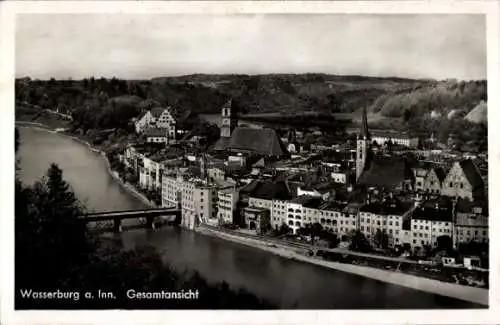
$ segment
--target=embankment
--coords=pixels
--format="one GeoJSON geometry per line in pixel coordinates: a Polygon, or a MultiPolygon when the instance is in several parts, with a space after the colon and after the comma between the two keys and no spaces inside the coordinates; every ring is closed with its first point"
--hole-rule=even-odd
{"type": "Polygon", "coordinates": [[[298,249],[284,246],[267,243],[255,239],[243,237],[203,227],[199,227],[197,231],[203,234],[238,243],[256,248],[273,253],[280,256],[333,269],[358,275],[384,282],[402,286],[417,290],[471,302],[486,306],[488,305],[488,290],[484,289],[443,282],[394,271],[391,271],[364,266],[334,262],[321,259],[301,254],[298,249]]]}

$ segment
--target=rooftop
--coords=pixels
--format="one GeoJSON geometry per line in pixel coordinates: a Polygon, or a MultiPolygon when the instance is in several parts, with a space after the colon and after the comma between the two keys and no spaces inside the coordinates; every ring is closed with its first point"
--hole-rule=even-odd
{"type": "Polygon", "coordinates": [[[452,209],[439,209],[428,207],[421,207],[415,209],[412,213],[412,219],[421,220],[435,221],[448,222],[452,222],[453,216],[452,209]]]}
{"type": "Polygon", "coordinates": [[[393,188],[401,184],[405,180],[411,178],[410,166],[404,157],[396,156],[389,157],[376,157],[372,161],[368,169],[363,172],[358,180],[358,184],[370,187],[376,187],[393,188]]]}
{"type": "Polygon", "coordinates": [[[360,208],[360,212],[366,212],[373,213],[379,215],[402,215],[411,209],[412,205],[408,203],[402,202],[395,200],[388,200],[384,202],[369,203],[364,205],[360,208]]]}
{"type": "Polygon", "coordinates": [[[282,156],[288,154],[288,151],[273,129],[265,128],[260,129],[240,126],[234,130],[230,138],[220,138],[213,148],[215,150],[223,150],[228,149],[256,153],[268,156],[282,156]]]}

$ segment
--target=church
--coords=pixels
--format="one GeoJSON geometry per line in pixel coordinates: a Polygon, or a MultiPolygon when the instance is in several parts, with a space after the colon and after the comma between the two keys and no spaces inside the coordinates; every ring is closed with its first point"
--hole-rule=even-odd
{"type": "Polygon", "coordinates": [[[401,156],[381,155],[375,155],[371,149],[372,139],[368,127],[366,108],[364,107],[360,132],[357,137],[356,148],[356,185],[360,187],[384,189],[389,191],[398,190],[410,190],[413,183],[413,175],[410,164],[406,158],[401,156]]]}
{"type": "Polygon", "coordinates": [[[232,104],[232,100],[229,100],[222,109],[220,132],[220,138],[212,148],[212,151],[219,152],[225,152],[232,155],[236,154],[245,155],[254,155],[277,159],[288,157],[289,153],[286,147],[276,133],[274,129],[268,128],[257,128],[238,126],[238,122],[237,113],[232,104]]]}

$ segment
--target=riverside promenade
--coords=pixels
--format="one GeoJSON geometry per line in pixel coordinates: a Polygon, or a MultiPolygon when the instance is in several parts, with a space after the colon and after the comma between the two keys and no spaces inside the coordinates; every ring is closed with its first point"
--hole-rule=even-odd
{"type": "Polygon", "coordinates": [[[350,273],[376,280],[426,292],[440,295],[488,306],[488,289],[479,288],[444,282],[408,274],[397,271],[393,271],[364,266],[328,261],[312,256],[307,256],[307,248],[298,246],[293,247],[283,244],[268,242],[248,236],[241,236],[207,226],[202,225],[196,229],[200,233],[211,236],[260,249],[280,256],[286,258],[313,264],[336,270],[350,273]]]}

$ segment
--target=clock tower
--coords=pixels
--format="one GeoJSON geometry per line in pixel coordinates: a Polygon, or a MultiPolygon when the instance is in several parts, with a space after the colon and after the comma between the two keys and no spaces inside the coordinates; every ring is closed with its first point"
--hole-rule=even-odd
{"type": "Polygon", "coordinates": [[[232,132],[237,125],[237,116],[232,104],[232,100],[231,99],[223,106],[222,111],[221,118],[220,137],[223,138],[227,138],[231,137],[232,132]]]}

